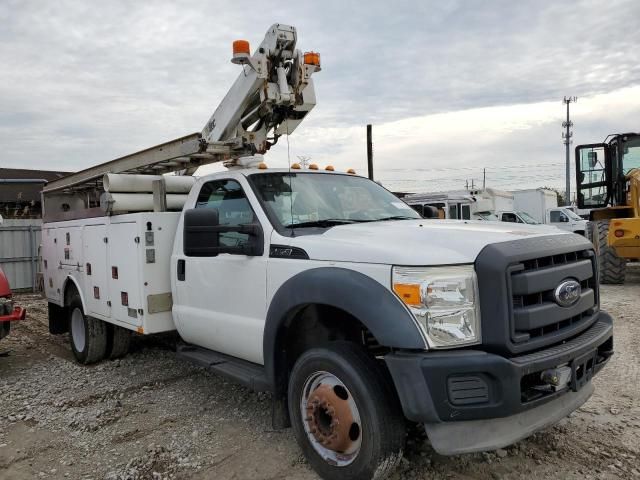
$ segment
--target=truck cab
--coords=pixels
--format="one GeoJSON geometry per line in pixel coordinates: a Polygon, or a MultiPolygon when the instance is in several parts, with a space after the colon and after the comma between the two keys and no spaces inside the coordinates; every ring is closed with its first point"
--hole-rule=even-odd
{"type": "Polygon", "coordinates": [[[546,223],[567,231],[579,234],[584,236],[587,229],[588,222],[575,213],[573,210],[565,207],[560,207],[556,208],[551,208],[546,211],[546,223]]]}

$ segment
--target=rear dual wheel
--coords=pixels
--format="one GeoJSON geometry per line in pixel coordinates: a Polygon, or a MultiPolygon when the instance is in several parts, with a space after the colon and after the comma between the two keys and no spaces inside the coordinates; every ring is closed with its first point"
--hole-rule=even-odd
{"type": "Polygon", "coordinates": [[[131,335],[130,331],[95,318],[85,315],[80,298],[77,292],[73,292],[68,305],[69,319],[69,333],[72,352],[77,361],[82,364],[90,364],[95,363],[105,358],[115,359],[123,356],[128,353],[131,335]]]}
{"type": "Polygon", "coordinates": [[[358,345],[346,342],[334,342],[323,348],[311,349],[301,355],[291,373],[288,396],[290,417],[297,441],[312,467],[325,479],[382,479],[393,471],[402,457],[405,435],[405,424],[399,403],[388,377],[379,365],[358,345]]]}
{"type": "Polygon", "coordinates": [[[107,342],[107,331],[106,324],[102,321],[85,315],[79,295],[75,292],[71,298],[68,306],[69,318],[69,327],[70,341],[73,354],[77,361],[82,364],[90,364],[101,360],[105,357],[107,342]]]}

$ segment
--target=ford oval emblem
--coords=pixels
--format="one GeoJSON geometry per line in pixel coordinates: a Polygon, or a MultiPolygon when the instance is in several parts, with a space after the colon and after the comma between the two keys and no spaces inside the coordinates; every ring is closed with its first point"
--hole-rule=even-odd
{"type": "Polygon", "coordinates": [[[574,280],[565,280],[557,286],[554,292],[554,298],[557,304],[563,307],[568,307],[573,305],[579,300],[581,293],[581,287],[580,283],[574,280]]]}

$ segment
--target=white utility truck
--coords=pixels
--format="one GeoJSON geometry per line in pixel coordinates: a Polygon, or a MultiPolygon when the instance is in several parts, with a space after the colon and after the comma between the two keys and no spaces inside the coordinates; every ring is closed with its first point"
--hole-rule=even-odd
{"type": "Polygon", "coordinates": [[[586,227],[588,222],[576,214],[572,209],[565,207],[558,207],[557,194],[552,190],[542,188],[513,191],[515,211],[523,211],[538,222],[542,224],[552,225],[564,230],[578,234],[585,235],[586,227]]]}
{"type": "Polygon", "coordinates": [[[246,41],[235,42],[233,61],[244,69],[201,132],[52,181],[44,188],[43,265],[51,333],[69,333],[75,359],[85,364],[126,354],[131,333],[148,334],[177,330],[181,339],[177,355],[257,390],[272,392],[274,426],[292,428],[309,464],[325,479],[382,479],[402,458],[406,421],[423,424],[435,450],[445,455],[495,449],[512,443],[562,419],[585,402],[593,392],[592,378],[613,355],[612,318],[601,310],[593,245],[584,238],[553,229],[487,222],[427,220],[378,184],[357,175],[317,167],[270,169],[258,158],[282,135],[291,133],[315,105],[312,74],[320,69],[319,54],[298,52],[294,27],[275,24],[252,56],[246,41]],[[196,179],[190,176],[198,166],[222,160],[230,169],[196,179]]]}
{"type": "Polygon", "coordinates": [[[495,214],[496,204],[502,207],[501,199],[497,200],[493,189],[475,191],[455,191],[431,193],[416,193],[405,196],[403,200],[424,217],[430,217],[433,212],[433,218],[467,220],[480,220],[499,221],[495,214]]]}

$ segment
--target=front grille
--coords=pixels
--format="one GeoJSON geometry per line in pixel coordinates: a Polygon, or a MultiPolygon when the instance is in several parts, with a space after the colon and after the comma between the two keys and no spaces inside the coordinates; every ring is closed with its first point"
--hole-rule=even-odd
{"type": "Polygon", "coordinates": [[[598,303],[598,288],[593,254],[591,250],[582,250],[523,260],[509,266],[509,277],[511,293],[511,324],[510,333],[512,342],[520,347],[520,351],[543,347],[566,339],[584,330],[594,322],[598,303]],[[554,301],[554,290],[563,280],[572,279],[579,282],[581,286],[581,295],[578,301],[570,307],[562,307],[554,301]]]}

